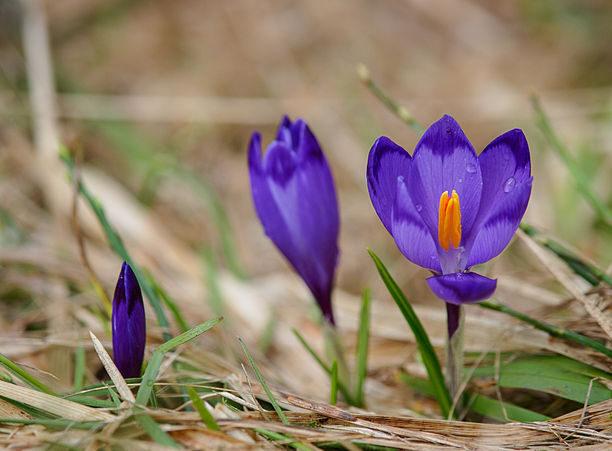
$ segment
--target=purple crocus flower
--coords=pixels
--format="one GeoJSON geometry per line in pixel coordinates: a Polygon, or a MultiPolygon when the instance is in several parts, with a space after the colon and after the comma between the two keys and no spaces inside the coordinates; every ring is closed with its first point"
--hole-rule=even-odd
{"type": "Polygon", "coordinates": [[[293,123],[286,115],[280,123],[275,140],[270,143],[262,157],[261,136],[258,132],[253,133],[249,145],[248,160],[252,193],[255,209],[268,237],[272,240],[309,287],[325,318],[333,325],[334,319],[331,297],[338,254],[339,217],[337,199],[332,175],[325,157],[317,140],[304,120],[298,119],[293,123]]]}
{"type": "Polygon", "coordinates": [[[446,114],[427,129],[417,145],[413,157],[387,137],[382,136],[375,141],[369,155],[367,170],[367,182],[372,203],[379,217],[406,258],[418,265],[432,271],[434,275],[427,279],[428,285],[437,296],[447,302],[449,317],[449,336],[452,336],[458,325],[458,306],[483,300],[491,296],[496,288],[496,281],[470,271],[471,267],[485,262],[500,254],[512,238],[526,209],[530,195],[532,182],[529,148],[523,132],[518,129],[508,131],[491,142],[479,156],[457,122],[446,114]]]}
{"type": "Polygon", "coordinates": [[[114,293],[112,309],[112,333],[114,362],[124,378],[139,377],[143,361],[146,339],[146,324],[143,300],[140,287],[134,273],[129,265],[124,261],[114,293]]]}

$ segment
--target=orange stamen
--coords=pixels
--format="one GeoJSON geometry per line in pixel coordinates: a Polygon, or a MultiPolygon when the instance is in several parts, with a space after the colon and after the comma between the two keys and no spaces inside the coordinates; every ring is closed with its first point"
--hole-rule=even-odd
{"type": "Polygon", "coordinates": [[[458,249],[461,241],[461,213],[459,197],[454,189],[450,197],[447,191],[443,192],[440,198],[439,209],[438,232],[438,240],[441,247],[447,252],[451,246],[458,249]]]}

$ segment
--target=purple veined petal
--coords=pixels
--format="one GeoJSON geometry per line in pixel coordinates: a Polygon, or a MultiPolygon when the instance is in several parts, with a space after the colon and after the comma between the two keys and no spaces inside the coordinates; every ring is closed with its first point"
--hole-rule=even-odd
{"type": "Polygon", "coordinates": [[[475,303],[489,298],[494,292],[496,288],[497,281],[472,272],[431,276],[427,279],[428,285],[435,295],[446,302],[453,304],[475,303]]]}
{"type": "Polygon", "coordinates": [[[259,135],[253,135],[249,150],[249,164],[253,197],[256,210],[267,235],[275,244],[306,283],[319,305],[325,317],[333,324],[334,320],[331,303],[331,295],[338,256],[339,215],[335,188],[330,169],[317,141],[305,122],[298,120],[291,126],[298,139],[296,151],[277,141],[272,143],[261,163],[261,147],[259,135]]]}
{"type": "Polygon", "coordinates": [[[417,145],[411,162],[409,176],[406,182],[409,192],[414,204],[422,206],[420,213],[423,220],[436,240],[438,235],[438,212],[440,199],[442,192],[456,190],[459,196],[461,211],[461,222],[463,236],[469,236],[479,208],[482,184],[481,172],[477,157],[472,145],[457,122],[450,116],[446,115],[431,125],[424,134],[417,145]]]}
{"type": "Polygon", "coordinates": [[[146,323],[143,300],[139,284],[130,266],[124,261],[114,293],[112,309],[112,321],[113,360],[124,378],[139,377],[143,361],[146,341],[146,323]]]}
{"type": "Polygon", "coordinates": [[[398,176],[396,184],[397,194],[395,198],[395,202],[392,209],[392,234],[398,247],[402,253],[407,259],[420,266],[431,270],[435,272],[441,272],[441,269],[436,245],[429,230],[421,218],[410,197],[403,176],[398,176]]]}
{"type": "Polygon", "coordinates": [[[488,145],[479,157],[479,163],[482,173],[483,186],[480,207],[473,234],[468,245],[468,267],[488,261],[501,253],[511,240],[526,210],[531,192],[532,179],[530,169],[530,156],[528,144],[522,130],[514,129],[498,137],[488,145]]]}
{"type": "Polygon", "coordinates": [[[411,158],[409,154],[401,147],[385,136],[381,136],[374,143],[369,153],[367,166],[366,177],[368,189],[372,204],[381,221],[387,230],[392,234],[392,222],[391,218],[397,192],[397,180],[399,176],[407,177],[408,175],[411,158]]]}

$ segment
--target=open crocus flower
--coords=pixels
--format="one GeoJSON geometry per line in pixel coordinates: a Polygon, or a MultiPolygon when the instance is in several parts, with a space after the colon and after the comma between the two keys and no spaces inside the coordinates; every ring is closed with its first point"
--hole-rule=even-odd
{"type": "Polygon", "coordinates": [[[137,279],[130,266],[124,261],[114,293],[112,308],[112,322],[113,360],[124,378],[139,377],[143,361],[146,341],[146,322],[142,294],[137,279]]]}
{"type": "Polygon", "coordinates": [[[305,121],[299,119],[292,123],[285,115],[279,126],[276,139],[270,143],[262,158],[261,134],[254,132],[249,145],[248,160],[253,200],[258,215],[267,235],[275,244],[306,283],[317,302],[324,316],[330,323],[334,324],[331,295],[338,256],[339,214],[335,188],[330,169],[318,142],[305,121]]]}
{"type": "MultiPolygon", "coordinates": [[[[451,304],[458,305],[480,301],[490,297],[496,288],[497,281],[469,271],[472,266],[486,262],[501,253],[513,236],[527,207],[532,185],[529,148],[523,132],[518,129],[508,131],[491,142],[478,157],[457,121],[446,115],[427,129],[417,145],[413,157],[387,137],[378,138],[370,151],[367,170],[367,182],[372,203],[381,221],[394,238],[399,249],[410,261],[433,272],[433,276],[427,279],[428,285],[438,297],[451,304]]],[[[449,325],[449,332],[456,327],[449,325]]]]}

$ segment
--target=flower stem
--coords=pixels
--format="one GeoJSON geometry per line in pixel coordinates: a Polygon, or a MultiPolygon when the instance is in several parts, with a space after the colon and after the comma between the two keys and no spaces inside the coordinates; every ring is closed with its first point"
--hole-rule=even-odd
{"type": "Polygon", "coordinates": [[[461,305],[446,303],[447,315],[447,326],[448,330],[446,351],[447,351],[446,377],[449,390],[452,400],[456,399],[461,382],[463,367],[463,346],[464,324],[464,318],[463,309],[461,305]]]}

